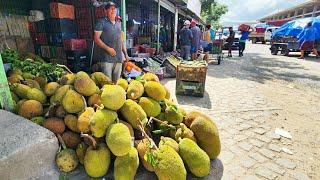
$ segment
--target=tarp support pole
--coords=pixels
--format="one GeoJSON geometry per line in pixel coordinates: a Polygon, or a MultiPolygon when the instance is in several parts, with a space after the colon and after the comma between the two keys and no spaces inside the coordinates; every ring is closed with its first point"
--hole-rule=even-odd
{"type": "Polygon", "coordinates": [[[124,42],[126,48],[126,35],[127,37],[126,28],[126,20],[127,22],[126,13],[126,0],[121,0],[121,8],[122,24],[122,30],[124,33],[124,42]]]}
{"type": "Polygon", "coordinates": [[[177,46],[178,32],[178,21],[179,13],[177,5],[175,8],[175,15],[174,30],[174,42],[173,51],[176,51],[177,46]]]}
{"type": "Polygon", "coordinates": [[[157,31],[157,51],[159,55],[160,51],[160,27],[161,29],[160,24],[160,19],[161,21],[160,16],[161,18],[160,13],[161,13],[160,9],[161,7],[160,3],[160,0],[158,0],[158,11],[157,16],[158,14],[157,23],[158,23],[157,28],[158,26],[157,31]]]}

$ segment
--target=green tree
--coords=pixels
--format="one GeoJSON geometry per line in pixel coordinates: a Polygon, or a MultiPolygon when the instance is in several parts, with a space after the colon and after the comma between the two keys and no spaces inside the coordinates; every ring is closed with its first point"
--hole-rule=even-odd
{"type": "Polygon", "coordinates": [[[202,10],[201,14],[203,18],[204,17],[207,23],[215,27],[215,28],[219,28],[220,24],[220,20],[221,16],[228,12],[228,8],[227,5],[218,3],[214,0],[203,0],[202,3],[202,10]]]}

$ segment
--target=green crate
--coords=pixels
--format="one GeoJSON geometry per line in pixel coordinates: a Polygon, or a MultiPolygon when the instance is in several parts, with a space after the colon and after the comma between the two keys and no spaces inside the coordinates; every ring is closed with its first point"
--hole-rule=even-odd
{"type": "Polygon", "coordinates": [[[176,80],[176,94],[179,95],[187,96],[202,97],[204,96],[205,88],[205,83],[203,82],[198,82],[186,81],[176,80]]]}

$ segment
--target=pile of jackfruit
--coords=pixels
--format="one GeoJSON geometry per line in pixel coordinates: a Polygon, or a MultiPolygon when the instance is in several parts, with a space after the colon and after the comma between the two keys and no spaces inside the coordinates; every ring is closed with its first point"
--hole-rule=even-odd
{"type": "Polygon", "coordinates": [[[128,81],[123,78],[114,83],[107,76],[100,72],[96,72],[90,75],[84,72],[66,74],[60,78],[58,82],[52,82],[39,84],[36,80],[29,79],[27,84],[24,79],[11,79],[11,85],[12,95],[16,105],[15,112],[20,115],[46,128],[56,134],[61,145],[61,149],[57,152],[56,159],[57,166],[61,172],[67,173],[76,169],[78,165],[82,164],[87,174],[91,177],[102,177],[107,174],[110,166],[114,167],[113,178],[127,180],[134,179],[140,164],[147,170],[155,173],[159,180],[176,180],[186,179],[188,171],[198,177],[206,177],[210,172],[210,160],[215,158],[219,155],[221,146],[217,127],[214,122],[206,115],[196,111],[186,112],[182,107],[170,100],[170,93],[159,81],[157,76],[147,72],[141,79],[128,81]]]}

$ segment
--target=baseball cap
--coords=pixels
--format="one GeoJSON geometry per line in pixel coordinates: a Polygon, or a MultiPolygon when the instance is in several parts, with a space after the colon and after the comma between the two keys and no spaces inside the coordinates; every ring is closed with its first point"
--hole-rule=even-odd
{"type": "Polygon", "coordinates": [[[187,21],[184,21],[184,25],[190,25],[191,24],[189,20],[185,20],[187,21]]]}
{"type": "Polygon", "coordinates": [[[117,8],[117,6],[114,2],[110,1],[105,4],[105,9],[108,9],[113,6],[113,7],[117,8]]]}

